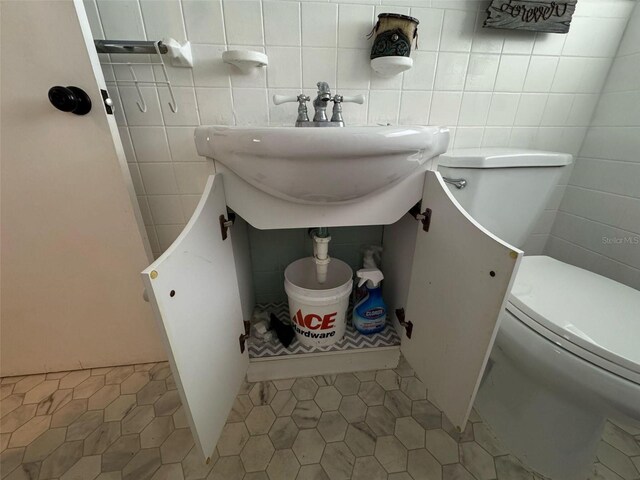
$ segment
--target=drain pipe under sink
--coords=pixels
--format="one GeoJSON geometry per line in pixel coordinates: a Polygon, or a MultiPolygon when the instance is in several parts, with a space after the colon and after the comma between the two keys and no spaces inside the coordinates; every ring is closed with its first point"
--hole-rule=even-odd
{"type": "Polygon", "coordinates": [[[316,276],[318,283],[322,284],[326,281],[328,266],[331,260],[328,254],[328,247],[331,239],[327,227],[321,227],[312,232],[312,238],[314,242],[314,261],[316,265],[316,276]]]}

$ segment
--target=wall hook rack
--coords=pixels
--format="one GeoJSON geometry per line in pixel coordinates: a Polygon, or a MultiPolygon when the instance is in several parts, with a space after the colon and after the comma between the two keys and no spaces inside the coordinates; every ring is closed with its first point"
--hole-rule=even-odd
{"type": "Polygon", "coordinates": [[[112,66],[123,66],[127,68],[131,78],[122,80],[114,79],[115,85],[134,85],[138,96],[136,103],[139,110],[143,113],[147,113],[147,105],[142,92],[141,85],[166,86],[170,99],[168,103],[170,110],[174,113],[178,113],[178,106],[175,96],[162,55],[168,53],[174,58],[179,57],[181,66],[191,66],[191,55],[190,44],[181,45],[173,39],[169,39],[165,42],[161,41],[136,41],[114,40],[94,40],[97,52],[110,55],[119,54],[152,54],[157,57],[149,62],[130,62],[102,61],[101,65],[112,66]],[[135,65],[158,66],[161,73],[161,79],[153,81],[139,80],[134,69],[135,65]]]}

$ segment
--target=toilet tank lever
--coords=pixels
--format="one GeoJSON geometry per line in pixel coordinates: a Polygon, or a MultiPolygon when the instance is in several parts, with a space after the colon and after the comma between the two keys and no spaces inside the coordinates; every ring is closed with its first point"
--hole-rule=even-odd
{"type": "Polygon", "coordinates": [[[458,189],[462,189],[466,187],[467,183],[467,181],[466,180],[461,178],[457,179],[450,178],[446,177],[442,177],[444,182],[448,184],[450,184],[454,186],[458,189]]]}

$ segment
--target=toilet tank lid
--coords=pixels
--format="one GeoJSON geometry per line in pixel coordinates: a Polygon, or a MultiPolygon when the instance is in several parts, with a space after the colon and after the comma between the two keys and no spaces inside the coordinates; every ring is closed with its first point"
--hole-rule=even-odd
{"type": "Polygon", "coordinates": [[[466,149],[455,149],[447,152],[441,155],[438,160],[438,165],[453,168],[499,168],[522,167],[540,167],[563,166],[571,164],[572,160],[572,154],[536,150],[513,148],[470,148],[466,149]]]}

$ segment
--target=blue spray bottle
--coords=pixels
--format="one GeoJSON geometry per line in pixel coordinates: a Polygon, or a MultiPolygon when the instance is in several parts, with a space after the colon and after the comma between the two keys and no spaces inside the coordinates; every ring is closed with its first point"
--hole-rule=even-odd
{"type": "Polygon", "coordinates": [[[382,297],[380,284],[384,277],[381,271],[376,268],[366,268],[358,270],[356,274],[359,279],[358,288],[366,283],[367,295],[356,304],[353,313],[353,323],[355,328],[360,332],[364,334],[371,334],[379,332],[385,328],[387,309],[382,297]]]}

